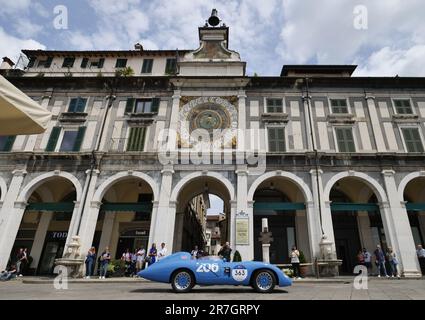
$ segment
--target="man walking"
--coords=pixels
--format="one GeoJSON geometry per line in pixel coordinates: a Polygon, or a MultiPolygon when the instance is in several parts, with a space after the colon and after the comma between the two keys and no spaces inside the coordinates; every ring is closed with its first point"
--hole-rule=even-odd
{"type": "Polygon", "coordinates": [[[381,245],[377,245],[375,252],[374,251],[377,266],[378,268],[378,277],[381,277],[382,272],[384,276],[388,278],[389,277],[386,270],[385,263],[385,255],[383,251],[380,246],[381,245]]]}

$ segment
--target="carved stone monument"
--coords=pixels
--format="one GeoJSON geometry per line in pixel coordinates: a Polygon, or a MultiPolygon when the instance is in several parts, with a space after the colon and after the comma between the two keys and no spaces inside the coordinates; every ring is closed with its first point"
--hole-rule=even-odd
{"type": "Polygon", "coordinates": [[[55,260],[55,265],[59,266],[63,266],[67,268],[67,276],[73,278],[77,278],[82,277],[82,272],[81,268],[84,263],[84,257],[80,253],[80,240],[79,236],[73,236],[71,241],[66,250],[63,257],[55,260]]]}
{"type": "Polygon", "coordinates": [[[260,237],[258,239],[262,244],[262,250],[263,262],[270,263],[270,242],[272,242],[273,241],[272,234],[268,229],[268,219],[266,218],[262,218],[262,230],[264,230],[260,233],[260,237]]]}

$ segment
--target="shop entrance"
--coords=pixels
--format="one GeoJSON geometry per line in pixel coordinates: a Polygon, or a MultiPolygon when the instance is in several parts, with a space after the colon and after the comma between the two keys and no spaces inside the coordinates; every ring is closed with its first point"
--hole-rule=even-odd
{"type": "Polygon", "coordinates": [[[38,274],[42,275],[53,274],[54,269],[55,265],[54,260],[62,257],[65,246],[67,236],[69,232],[63,231],[51,231],[47,232],[40,261],[38,268],[38,274]]]}
{"type": "Polygon", "coordinates": [[[116,254],[115,257],[116,259],[120,259],[122,254],[127,250],[125,249],[130,249],[130,252],[136,252],[137,249],[142,248],[146,250],[148,247],[149,234],[149,230],[136,229],[134,230],[129,230],[122,233],[121,234],[118,241],[116,254]]]}

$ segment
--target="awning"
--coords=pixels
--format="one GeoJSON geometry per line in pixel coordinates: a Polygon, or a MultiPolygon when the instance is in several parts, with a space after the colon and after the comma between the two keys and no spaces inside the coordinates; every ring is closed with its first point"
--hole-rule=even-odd
{"type": "Polygon", "coordinates": [[[3,77],[0,75],[0,136],[15,135],[36,134],[44,132],[51,117],[51,113],[29,97],[3,77]]]}

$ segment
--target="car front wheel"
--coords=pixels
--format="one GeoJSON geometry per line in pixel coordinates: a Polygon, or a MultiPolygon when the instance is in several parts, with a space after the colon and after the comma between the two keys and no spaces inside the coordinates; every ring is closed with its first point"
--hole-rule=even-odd
{"type": "Polygon", "coordinates": [[[188,292],[192,289],[195,284],[195,282],[193,276],[189,271],[185,270],[178,270],[173,274],[171,282],[172,287],[175,293],[183,293],[188,292]]]}
{"type": "Polygon", "coordinates": [[[259,292],[260,293],[268,293],[272,292],[276,284],[276,278],[272,271],[266,270],[257,270],[259,271],[255,272],[254,277],[252,281],[252,285],[255,291],[259,292]]]}

